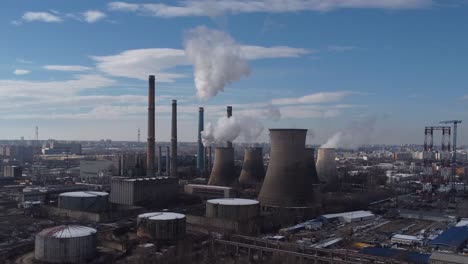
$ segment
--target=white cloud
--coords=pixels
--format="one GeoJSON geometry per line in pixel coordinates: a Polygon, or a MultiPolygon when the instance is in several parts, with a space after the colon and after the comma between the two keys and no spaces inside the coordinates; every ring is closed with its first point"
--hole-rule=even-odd
{"type": "MultiPolygon", "coordinates": [[[[92,56],[91,58],[96,61],[96,65],[97,69],[107,74],[114,76],[132,78],[144,80],[151,74],[155,74],[157,82],[173,82],[177,79],[187,77],[181,74],[167,72],[166,70],[180,66],[185,66],[190,65],[184,50],[167,48],[151,48],[149,49],[137,49],[124,51],[116,55],[100,56],[92,56]]],[[[247,60],[297,57],[306,54],[311,52],[305,49],[282,46],[265,47],[244,45],[241,50],[247,60]]]]}
{"type": "Polygon", "coordinates": [[[74,72],[87,71],[92,69],[93,68],[84,66],[76,65],[46,65],[41,68],[43,68],[48,70],[61,71],[74,72]]]}
{"type": "Polygon", "coordinates": [[[349,91],[340,91],[336,92],[323,92],[315,93],[307,95],[300,97],[289,98],[273,99],[272,102],[273,105],[282,105],[305,104],[312,104],[327,103],[338,102],[344,99],[345,97],[356,93],[349,91]]]}
{"type": "Polygon", "coordinates": [[[331,45],[329,46],[328,47],[328,51],[335,52],[342,52],[354,50],[357,48],[353,46],[345,46],[335,45],[331,45]]]}
{"type": "Polygon", "coordinates": [[[55,14],[54,14],[47,12],[25,12],[22,17],[22,21],[28,22],[32,22],[36,21],[41,22],[53,23],[62,22],[62,18],[61,18],[55,14]]]}
{"type": "Polygon", "coordinates": [[[153,48],[155,49],[142,49],[128,50],[115,55],[105,56],[94,56],[92,57],[96,62],[97,69],[110,75],[115,76],[140,79],[143,80],[147,79],[148,75],[155,74],[158,82],[173,82],[175,79],[185,77],[184,75],[164,72],[162,71],[167,69],[182,65],[188,65],[184,51],[177,49],[153,48]]]}
{"type": "Polygon", "coordinates": [[[163,17],[203,16],[218,16],[223,14],[254,13],[278,13],[308,11],[328,11],[338,9],[355,9],[359,8],[366,9],[414,9],[427,7],[433,4],[433,0],[333,0],[326,1],[322,0],[222,0],[215,1],[209,0],[202,0],[198,1],[191,0],[187,1],[180,1],[175,5],[170,5],[158,3],[138,4],[133,4],[125,2],[113,2],[109,3],[109,9],[114,10],[147,13],[154,16],[163,17]]]}
{"type": "Polygon", "coordinates": [[[25,75],[30,73],[32,71],[21,69],[16,69],[14,72],[15,75],[25,75]]]}
{"type": "Polygon", "coordinates": [[[85,21],[89,23],[94,23],[105,18],[106,16],[106,14],[100,11],[94,10],[89,10],[85,12],[84,11],[83,16],[85,21]]]}

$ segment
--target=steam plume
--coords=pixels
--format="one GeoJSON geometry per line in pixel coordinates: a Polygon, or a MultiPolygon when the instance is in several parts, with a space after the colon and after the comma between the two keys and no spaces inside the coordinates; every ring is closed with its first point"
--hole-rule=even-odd
{"type": "Polygon", "coordinates": [[[325,144],[320,147],[324,148],[342,148],[351,149],[356,148],[369,143],[372,134],[375,128],[377,118],[374,116],[358,121],[356,121],[348,125],[346,129],[335,134],[330,138],[329,138],[325,144]]]}
{"type": "Polygon", "coordinates": [[[262,132],[264,128],[260,121],[256,118],[245,116],[233,116],[229,118],[225,117],[220,118],[215,125],[211,123],[208,123],[205,129],[202,133],[202,140],[204,145],[210,145],[215,143],[219,143],[229,141],[233,141],[240,136],[247,142],[252,142],[257,139],[262,132]]]}
{"type": "Polygon", "coordinates": [[[224,32],[216,30],[209,29],[203,26],[199,26],[189,31],[185,43],[185,51],[188,58],[194,67],[194,75],[197,92],[198,97],[202,99],[208,99],[215,96],[220,92],[224,91],[225,86],[249,74],[250,71],[247,63],[241,52],[240,46],[234,40],[234,39],[224,32]]]}

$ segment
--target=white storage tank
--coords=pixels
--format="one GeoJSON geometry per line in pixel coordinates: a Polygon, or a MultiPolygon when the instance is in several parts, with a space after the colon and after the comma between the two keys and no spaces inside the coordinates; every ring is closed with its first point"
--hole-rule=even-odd
{"type": "Polygon", "coordinates": [[[79,191],[75,192],[71,192],[61,193],[59,196],[59,208],[78,211],[91,212],[101,212],[105,211],[108,207],[108,203],[109,195],[107,192],[85,191],[79,191]]]}
{"type": "Polygon", "coordinates": [[[42,230],[42,231],[35,235],[35,259],[39,261],[51,263],[86,263],[88,259],[92,259],[96,252],[96,230],[88,227],[76,225],[62,225],[42,230]]]}
{"type": "Polygon", "coordinates": [[[184,237],[186,232],[186,216],[183,214],[168,212],[155,212],[153,213],[147,213],[139,215],[137,219],[137,235],[141,237],[148,237],[157,240],[163,240],[167,241],[176,240],[180,239],[184,237]]]}
{"type": "Polygon", "coordinates": [[[235,198],[224,198],[222,199],[216,199],[208,200],[206,204],[206,217],[220,218],[233,220],[238,221],[247,220],[259,216],[260,212],[260,206],[259,202],[255,200],[235,198]]]}

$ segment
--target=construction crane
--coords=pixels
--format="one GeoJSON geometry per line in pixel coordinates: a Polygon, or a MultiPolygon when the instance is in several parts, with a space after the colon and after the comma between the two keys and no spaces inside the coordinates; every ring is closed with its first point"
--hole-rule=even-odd
{"type": "Polygon", "coordinates": [[[446,124],[453,124],[453,141],[452,148],[453,146],[452,165],[452,176],[453,178],[456,174],[456,150],[457,132],[457,125],[463,122],[460,120],[450,120],[448,121],[442,121],[439,123],[446,124]]]}

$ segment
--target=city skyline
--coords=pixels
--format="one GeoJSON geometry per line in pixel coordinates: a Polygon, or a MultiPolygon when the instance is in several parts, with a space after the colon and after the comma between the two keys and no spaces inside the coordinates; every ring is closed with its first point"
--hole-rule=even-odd
{"type": "MultiPolygon", "coordinates": [[[[1,11],[0,30],[8,37],[0,45],[0,56],[4,58],[0,64],[0,139],[35,139],[35,126],[40,126],[40,139],[91,140],[107,139],[136,141],[138,127],[143,142],[146,138],[147,78],[150,73],[156,75],[156,141],[168,141],[170,130],[170,105],[172,98],[179,101],[179,141],[196,141],[198,106],[205,106],[206,124],[225,114],[225,106],[233,105],[233,115],[256,116],[265,128],[257,141],[268,141],[267,128],[287,127],[312,129],[314,137],[309,143],[322,144],[335,133],[357,130],[364,132],[357,140],[361,143],[403,144],[408,143],[422,144],[424,126],[451,119],[466,120],[468,97],[466,86],[468,27],[465,15],[468,7],[464,1],[435,1],[421,0],[399,1],[335,1],[331,2],[290,0],[286,1],[242,1],[243,5],[230,1],[198,2],[167,1],[148,5],[146,1],[120,2],[96,1],[92,3],[61,3],[57,1],[24,1],[18,5],[15,1],[7,1],[1,11]],[[222,38],[229,45],[233,45],[247,66],[234,77],[226,79],[224,90],[199,99],[195,86],[193,65],[197,63],[187,52],[193,32],[222,38]],[[281,118],[267,118],[269,109],[279,110],[281,118]]],[[[459,146],[468,143],[466,124],[461,123],[458,137],[459,146]]]]}

